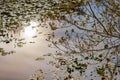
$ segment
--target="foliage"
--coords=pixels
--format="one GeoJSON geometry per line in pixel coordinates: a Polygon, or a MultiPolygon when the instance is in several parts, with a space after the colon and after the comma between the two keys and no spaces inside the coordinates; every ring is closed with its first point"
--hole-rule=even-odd
{"type": "Polygon", "coordinates": [[[3,56],[7,56],[5,55],[16,53],[13,51],[6,52],[8,51],[6,51],[2,48],[0,48],[0,54],[3,56]]]}
{"type": "MultiPolygon", "coordinates": [[[[62,55],[58,55],[54,57],[58,63],[58,64],[62,62],[61,67],[67,64],[66,71],[71,74],[77,70],[78,72],[79,70],[81,77],[86,70],[87,70],[88,66],[92,65],[96,65],[96,71],[100,76],[104,77],[106,76],[113,80],[116,78],[116,73],[120,76],[119,69],[120,44],[120,1],[118,0],[15,0],[17,1],[11,0],[3,0],[1,5],[0,6],[0,37],[1,38],[0,42],[10,43],[13,40],[17,41],[15,37],[13,37],[15,32],[22,26],[24,22],[28,22],[32,20],[36,19],[41,22],[47,22],[49,23],[45,23],[51,28],[51,33],[48,34],[48,39],[45,39],[53,44],[48,45],[48,46],[54,48],[58,48],[57,49],[56,53],[62,53],[62,55]],[[104,69],[108,69],[108,75],[103,75],[104,69]],[[55,58],[58,56],[65,58],[63,60],[55,58]],[[103,65],[102,68],[98,69],[98,65],[103,65]],[[13,31],[13,34],[10,34],[9,31],[13,31]],[[72,60],[69,59],[69,57],[72,57],[72,60]],[[82,60],[83,61],[85,61],[83,64],[82,60]],[[68,58],[65,57],[67,56],[68,58]],[[101,74],[102,71],[102,76],[101,74]]],[[[20,41],[17,45],[21,47],[24,43],[20,41]]]]}
{"type": "Polygon", "coordinates": [[[36,71],[35,74],[32,75],[29,80],[45,80],[43,75],[43,71],[40,69],[36,71]]]}
{"type": "MultiPolygon", "coordinates": [[[[100,0],[102,1],[96,0],[89,0],[91,1],[85,0],[58,0],[60,1],[55,0],[51,0],[51,3],[49,3],[48,9],[45,13],[44,11],[44,19],[48,20],[50,19],[49,25],[52,31],[51,34],[52,35],[48,34],[48,38],[47,41],[49,41],[53,44],[48,47],[55,47],[59,50],[56,52],[61,52],[67,55],[67,57],[70,56],[72,56],[74,60],[75,59],[77,58],[73,56],[75,54],[83,57],[85,61],[86,60],[88,61],[92,60],[96,62],[90,62],[90,64],[93,64],[108,65],[109,63],[113,65],[114,66],[109,66],[108,73],[110,75],[107,75],[112,80],[114,80],[116,75],[115,74],[115,73],[119,73],[118,68],[119,70],[119,57],[116,56],[120,56],[120,24],[120,5],[119,0],[111,0],[113,1],[107,0],[100,0]],[[111,57],[115,56],[115,58],[114,59],[111,57]]],[[[103,75],[104,71],[102,71],[98,69],[96,69],[97,73],[101,75],[101,71],[103,76],[105,77],[106,75],[103,75]]],[[[72,72],[72,69],[68,67],[67,71],[70,73],[72,72]]],[[[83,65],[77,65],[76,69],[78,68],[80,69],[83,65]]],[[[70,64],[68,65],[74,64],[74,62],[73,62],[70,64]]],[[[64,56],[61,57],[65,57],[65,55],[64,56]]],[[[88,63],[87,67],[89,65],[88,63]]],[[[105,67],[106,69],[108,68],[106,67],[105,67]]]]}
{"type": "MultiPolygon", "coordinates": [[[[16,1],[12,0],[1,0],[0,3],[0,42],[7,45],[8,43],[9,45],[12,41],[14,43],[14,47],[21,47],[26,44],[25,39],[21,38],[18,37],[20,36],[15,36],[17,35],[15,34],[20,35],[20,31],[23,30],[24,26],[25,26],[32,20],[33,20],[37,19],[39,22],[40,17],[39,15],[39,18],[37,17],[39,14],[39,12],[41,9],[39,7],[40,1],[36,0],[37,1],[33,0],[14,0],[16,1]]],[[[1,55],[6,55],[10,53],[11,53],[11,51],[9,52],[3,52],[2,50],[1,55]]],[[[32,43],[34,42],[29,42],[32,43]]],[[[34,36],[33,38],[35,38],[34,36]]]]}

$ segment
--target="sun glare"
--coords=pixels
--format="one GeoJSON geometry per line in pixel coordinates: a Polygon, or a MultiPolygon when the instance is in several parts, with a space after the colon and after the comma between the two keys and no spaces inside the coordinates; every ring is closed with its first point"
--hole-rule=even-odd
{"type": "Polygon", "coordinates": [[[36,29],[37,31],[36,26],[39,24],[36,22],[31,21],[29,26],[26,26],[24,29],[24,37],[28,39],[33,37],[36,33],[36,29]]]}

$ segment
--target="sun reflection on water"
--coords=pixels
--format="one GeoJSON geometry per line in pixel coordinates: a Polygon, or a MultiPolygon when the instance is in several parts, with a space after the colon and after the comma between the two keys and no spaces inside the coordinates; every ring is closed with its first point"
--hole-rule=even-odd
{"type": "Polygon", "coordinates": [[[38,24],[37,22],[31,21],[29,25],[24,28],[24,37],[27,39],[29,39],[36,35],[37,28],[38,24]]]}

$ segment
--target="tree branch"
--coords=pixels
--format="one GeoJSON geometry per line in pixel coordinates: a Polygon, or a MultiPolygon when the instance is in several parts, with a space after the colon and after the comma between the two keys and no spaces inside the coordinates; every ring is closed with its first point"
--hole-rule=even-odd
{"type": "Polygon", "coordinates": [[[66,19],[63,19],[66,21],[71,24],[75,26],[80,30],[91,32],[93,32],[97,34],[101,35],[105,37],[111,37],[120,38],[120,36],[115,35],[111,34],[107,34],[102,32],[97,31],[84,28],[83,28],[71,21],[66,19]]]}
{"type": "Polygon", "coordinates": [[[107,34],[109,34],[107,30],[100,20],[99,20],[92,9],[92,8],[89,2],[88,3],[88,4],[93,15],[93,16],[99,23],[103,28],[107,34]]]}

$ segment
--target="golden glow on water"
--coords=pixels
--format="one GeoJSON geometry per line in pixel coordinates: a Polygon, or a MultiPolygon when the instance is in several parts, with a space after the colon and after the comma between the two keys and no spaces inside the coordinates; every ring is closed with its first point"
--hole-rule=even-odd
{"type": "Polygon", "coordinates": [[[37,29],[36,27],[38,26],[38,23],[33,21],[31,21],[29,26],[26,26],[24,29],[24,34],[23,34],[26,39],[32,38],[36,33],[37,29]]]}

